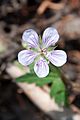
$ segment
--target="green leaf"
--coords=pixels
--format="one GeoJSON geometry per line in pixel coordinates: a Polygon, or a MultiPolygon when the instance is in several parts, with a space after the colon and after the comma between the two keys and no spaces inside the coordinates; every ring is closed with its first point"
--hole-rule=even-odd
{"type": "Polygon", "coordinates": [[[32,83],[38,80],[39,79],[35,76],[36,75],[32,73],[28,73],[20,77],[16,78],[16,82],[25,82],[32,83]]]}
{"type": "Polygon", "coordinates": [[[66,90],[64,84],[60,78],[56,79],[54,82],[53,80],[53,84],[52,84],[50,93],[51,97],[54,97],[56,102],[60,105],[64,106],[64,104],[65,106],[67,102],[67,98],[66,100],[67,96],[66,90]]]}
{"type": "Polygon", "coordinates": [[[37,86],[42,86],[46,84],[52,83],[53,81],[53,77],[48,76],[48,77],[41,80],[38,80],[36,83],[37,86]]]}
{"type": "Polygon", "coordinates": [[[58,69],[54,68],[53,74],[51,71],[48,76],[44,78],[40,78],[36,76],[36,75],[33,71],[33,63],[30,67],[31,73],[28,73],[16,79],[16,82],[23,82],[32,83],[36,83],[36,85],[41,86],[45,85],[46,84],[51,83],[56,80],[56,79],[60,77],[58,73],[60,71],[58,69]]]}
{"type": "Polygon", "coordinates": [[[52,74],[50,74],[46,77],[44,78],[40,78],[36,76],[37,75],[33,73],[29,73],[27,74],[26,74],[18,78],[16,78],[16,82],[23,82],[32,83],[36,83],[36,85],[40,86],[44,86],[42,85],[47,84],[53,82],[53,78],[52,74]]]}
{"type": "Polygon", "coordinates": [[[51,87],[50,93],[51,97],[54,97],[56,102],[60,105],[68,105],[67,102],[68,104],[67,99],[67,94],[64,83],[63,82],[60,77],[60,73],[59,69],[51,65],[50,66],[50,72],[48,76],[44,78],[42,78],[36,77],[38,76],[34,73],[33,68],[33,64],[29,66],[30,68],[31,73],[28,73],[18,78],[16,78],[16,82],[21,82],[34,83],[38,86],[42,86],[46,84],[50,84],[48,83],[52,84],[51,87]]]}

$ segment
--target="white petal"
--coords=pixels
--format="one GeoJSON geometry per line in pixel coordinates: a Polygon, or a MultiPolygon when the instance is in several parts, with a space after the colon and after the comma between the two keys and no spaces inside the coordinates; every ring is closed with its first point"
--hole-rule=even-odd
{"type": "Polygon", "coordinates": [[[38,55],[32,51],[28,50],[22,50],[22,51],[18,53],[18,60],[22,65],[26,66],[32,63],[36,57],[38,55]]]}
{"type": "Polygon", "coordinates": [[[59,39],[59,35],[56,29],[52,27],[49,27],[44,31],[42,39],[43,46],[48,47],[52,45],[56,45],[55,44],[58,40],[59,39]]]}
{"type": "Polygon", "coordinates": [[[42,78],[47,76],[49,73],[49,68],[48,64],[46,60],[42,58],[43,59],[41,59],[35,63],[34,68],[34,70],[38,77],[42,78]]]}
{"type": "Polygon", "coordinates": [[[67,59],[67,56],[65,52],[61,50],[53,50],[55,51],[50,51],[52,52],[48,53],[47,57],[52,64],[58,67],[59,67],[66,63],[67,59]]]}
{"type": "Polygon", "coordinates": [[[37,49],[38,45],[38,38],[39,40],[38,35],[34,30],[30,29],[29,30],[25,30],[22,36],[22,41],[26,43],[29,47],[34,48],[36,47],[37,49]]]}

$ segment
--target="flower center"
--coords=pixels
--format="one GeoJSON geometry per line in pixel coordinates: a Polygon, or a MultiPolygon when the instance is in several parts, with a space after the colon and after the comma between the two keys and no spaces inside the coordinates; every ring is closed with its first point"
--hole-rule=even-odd
{"type": "Polygon", "coordinates": [[[40,53],[41,51],[41,55],[46,55],[47,53],[47,52],[46,48],[42,49],[41,49],[40,53]]]}

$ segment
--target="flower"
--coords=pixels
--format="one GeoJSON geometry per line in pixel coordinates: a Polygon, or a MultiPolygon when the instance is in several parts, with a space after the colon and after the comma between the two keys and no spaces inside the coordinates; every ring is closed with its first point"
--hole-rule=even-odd
{"type": "Polygon", "coordinates": [[[25,50],[20,51],[18,54],[18,60],[21,64],[25,66],[29,65],[34,62],[35,63],[34,66],[34,70],[38,77],[43,78],[41,77],[46,77],[49,73],[49,67],[48,65],[50,61],[53,65],[54,65],[58,67],[59,67],[66,63],[67,57],[66,53],[62,50],[53,50],[56,48],[51,46],[55,46],[55,45],[59,38],[59,35],[56,29],[52,27],[48,27],[44,32],[42,38],[38,36],[38,35],[33,29],[25,30],[22,36],[22,42],[26,44],[27,45],[27,49],[25,50]]]}

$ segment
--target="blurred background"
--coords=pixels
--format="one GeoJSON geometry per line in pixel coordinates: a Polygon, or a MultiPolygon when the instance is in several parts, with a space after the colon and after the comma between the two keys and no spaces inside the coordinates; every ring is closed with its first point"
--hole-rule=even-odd
{"type": "MultiPolygon", "coordinates": [[[[8,68],[9,66],[14,64],[14,63],[17,59],[17,55],[19,51],[23,48],[21,44],[21,37],[24,30],[27,29],[31,28],[37,31],[39,33],[37,34],[42,34],[45,28],[49,27],[47,26],[52,26],[56,28],[59,32],[60,36],[60,40],[58,43],[58,49],[62,49],[66,51],[68,55],[68,60],[66,64],[61,68],[61,75],[62,77],[68,92],[68,97],[70,106],[73,112],[80,113],[80,0],[0,0],[0,120],[51,120],[51,118],[50,118],[41,111],[27,98],[23,92],[20,92],[20,88],[15,84],[13,77],[10,73],[9,75],[8,68]]],[[[15,73],[14,69],[10,72],[15,73]]]]}

